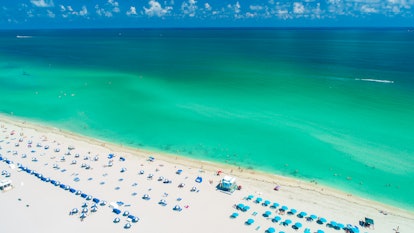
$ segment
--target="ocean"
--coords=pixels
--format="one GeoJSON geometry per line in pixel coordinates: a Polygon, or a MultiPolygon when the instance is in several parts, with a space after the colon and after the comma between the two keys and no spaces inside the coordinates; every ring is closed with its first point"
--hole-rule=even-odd
{"type": "Polygon", "coordinates": [[[125,29],[0,31],[0,113],[19,117],[120,144],[156,151],[163,151],[202,160],[224,163],[320,183],[350,193],[414,211],[414,91],[414,32],[404,29],[293,29],[125,29]]]}

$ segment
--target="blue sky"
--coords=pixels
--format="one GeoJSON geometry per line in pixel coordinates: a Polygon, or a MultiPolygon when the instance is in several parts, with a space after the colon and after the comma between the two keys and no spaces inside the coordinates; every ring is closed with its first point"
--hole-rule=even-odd
{"type": "Polygon", "coordinates": [[[224,27],[228,26],[235,27],[300,27],[317,26],[321,27],[360,26],[382,26],[387,27],[414,26],[414,0],[298,0],[294,1],[276,0],[144,0],[0,0],[0,29],[21,28],[86,28],[121,27],[224,27]]]}

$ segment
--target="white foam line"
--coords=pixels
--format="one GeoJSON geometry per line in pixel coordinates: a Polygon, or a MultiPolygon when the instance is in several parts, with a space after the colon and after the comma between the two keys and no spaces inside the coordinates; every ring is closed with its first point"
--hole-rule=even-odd
{"type": "Polygon", "coordinates": [[[363,81],[373,82],[386,83],[394,83],[394,81],[390,80],[386,80],[370,79],[361,79],[357,78],[354,80],[363,81]]]}

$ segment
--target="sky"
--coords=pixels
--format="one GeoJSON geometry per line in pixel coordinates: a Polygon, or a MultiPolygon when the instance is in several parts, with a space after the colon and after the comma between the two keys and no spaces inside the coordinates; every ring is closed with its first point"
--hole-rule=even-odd
{"type": "Polygon", "coordinates": [[[414,27],[414,0],[298,0],[294,1],[278,0],[145,0],[0,0],[0,29],[15,29],[24,28],[29,29],[52,28],[115,28],[119,27],[128,28],[165,27],[414,27]]]}

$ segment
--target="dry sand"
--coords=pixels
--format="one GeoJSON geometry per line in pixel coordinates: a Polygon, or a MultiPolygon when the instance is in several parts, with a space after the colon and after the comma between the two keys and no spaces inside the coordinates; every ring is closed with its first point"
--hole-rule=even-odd
{"type": "Polygon", "coordinates": [[[301,211],[341,223],[346,224],[358,225],[359,220],[369,217],[375,220],[374,228],[359,227],[360,232],[394,232],[398,226],[399,232],[414,232],[414,213],[357,197],[316,184],[229,166],[190,159],[175,155],[157,153],[129,148],[80,136],[54,128],[29,123],[18,119],[1,116],[0,121],[0,155],[14,162],[14,166],[1,161],[0,170],[10,172],[10,177],[0,176],[0,180],[9,179],[13,181],[13,189],[0,193],[0,206],[1,232],[13,233],[28,232],[36,233],[61,232],[142,232],[149,233],[172,232],[188,233],[235,232],[264,232],[270,227],[274,227],[277,232],[303,232],[307,227],[313,233],[320,229],[326,232],[346,232],[295,216],[301,211]],[[96,212],[91,212],[92,201],[70,192],[18,169],[18,163],[49,178],[60,182],[106,202],[105,207],[98,204],[96,212]],[[225,175],[230,175],[237,178],[237,183],[244,187],[230,195],[216,190],[216,186],[225,175]],[[297,209],[297,213],[293,215],[277,214],[277,210],[254,202],[257,196],[276,203],[297,209]],[[88,212],[82,221],[79,214],[68,215],[73,208],[81,210],[84,203],[88,205],[88,212]],[[284,220],[289,218],[293,222],[287,226],[272,222],[272,218],[279,215],[284,220]],[[113,213],[109,203],[124,202],[119,208],[122,212],[118,215],[113,213]],[[131,222],[122,214],[126,211],[140,219],[137,223],[131,222]],[[240,203],[250,206],[250,210],[244,212],[236,210],[235,205],[240,203]],[[293,229],[292,225],[299,221],[303,226],[298,230],[293,229]],[[161,176],[172,181],[166,184],[157,180],[161,176]],[[244,223],[250,217],[256,222],[249,226],[244,223]],[[204,182],[198,184],[195,180],[197,176],[201,176],[204,182]],[[240,215],[234,219],[228,217],[235,211],[240,215]],[[168,203],[165,207],[157,203],[162,199],[168,203]],[[262,216],[268,209],[272,214],[267,218],[262,216]],[[182,211],[173,211],[175,205],[181,206],[182,211]],[[276,184],[282,186],[278,192],[273,190],[276,184]],[[141,197],[147,193],[151,200],[145,200],[141,197]],[[254,195],[254,200],[244,200],[249,195],[254,195]],[[130,222],[131,228],[125,230],[124,225],[130,222]],[[217,170],[222,170],[223,174],[217,177],[217,170]],[[182,174],[175,174],[178,169],[183,169],[182,174]],[[114,158],[108,159],[108,154],[115,154],[114,158]],[[155,161],[148,161],[149,156],[153,156],[155,161]],[[182,183],[186,184],[182,189],[177,186],[182,183]],[[148,179],[148,174],[153,174],[153,179],[148,179]],[[110,159],[114,165],[107,166],[110,159]],[[112,222],[118,217],[119,223],[112,222]],[[90,166],[87,170],[82,164],[90,166]],[[193,186],[197,191],[190,191],[193,186]],[[138,174],[142,170],[145,174],[138,174]]]}

